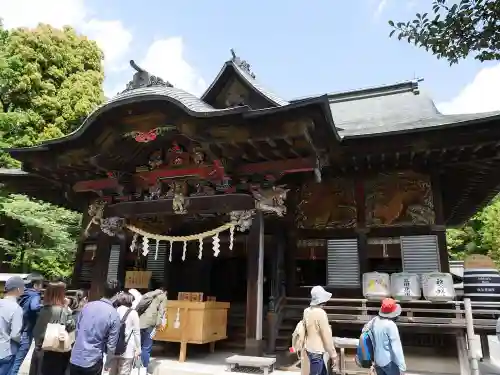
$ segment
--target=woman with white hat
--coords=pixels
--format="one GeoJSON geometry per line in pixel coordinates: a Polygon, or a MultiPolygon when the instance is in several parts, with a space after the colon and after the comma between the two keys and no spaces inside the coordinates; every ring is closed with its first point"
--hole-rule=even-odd
{"type": "Polygon", "coordinates": [[[333,343],[332,331],[328,319],[328,317],[323,307],[330,299],[332,294],[328,292],[321,286],[316,286],[311,289],[311,299],[310,306],[304,310],[303,320],[305,331],[304,350],[302,354],[302,375],[324,375],[328,373],[325,365],[324,358],[325,353],[328,354],[332,362],[332,368],[335,364],[337,355],[333,343]]]}
{"type": "Polygon", "coordinates": [[[371,330],[372,337],[372,341],[374,348],[374,365],[377,375],[400,375],[406,371],[406,365],[399,333],[395,320],[401,315],[401,307],[393,298],[387,298],[382,301],[378,316],[371,320],[362,330],[371,330]]]}

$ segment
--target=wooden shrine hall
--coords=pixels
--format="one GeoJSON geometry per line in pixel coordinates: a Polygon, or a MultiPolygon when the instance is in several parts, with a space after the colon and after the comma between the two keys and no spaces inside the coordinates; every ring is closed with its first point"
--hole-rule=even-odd
{"type": "Polygon", "coordinates": [[[445,227],[460,225],[497,194],[500,181],[500,113],[445,115],[438,112],[432,100],[421,91],[417,80],[363,89],[284,100],[259,85],[249,65],[232,51],[232,55],[200,99],[150,74],[131,62],[135,73],[125,90],[94,110],[74,133],[29,148],[7,149],[8,153],[23,164],[20,170],[0,170],[0,180],[6,189],[83,212],[84,216],[72,282],[74,287],[89,289],[93,298],[98,298],[106,279],[117,279],[124,284],[127,271],[151,271],[151,287],[163,285],[173,300],[181,293],[196,292],[231,304],[229,336],[233,344],[252,349],[261,348],[263,339],[276,336],[289,297],[307,297],[313,285],[323,285],[337,297],[362,298],[362,274],[370,271],[423,273],[434,271],[449,272],[445,227]]]}

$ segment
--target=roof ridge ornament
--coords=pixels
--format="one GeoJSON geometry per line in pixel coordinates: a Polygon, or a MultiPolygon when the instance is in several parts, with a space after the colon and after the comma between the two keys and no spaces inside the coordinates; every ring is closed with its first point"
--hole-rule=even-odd
{"type": "Polygon", "coordinates": [[[248,74],[254,79],[255,79],[255,75],[251,70],[251,66],[246,60],[242,60],[239,56],[236,55],[234,49],[229,50],[231,51],[232,57],[231,61],[237,65],[237,66],[248,74]]]}
{"type": "Polygon", "coordinates": [[[134,60],[130,60],[130,64],[132,68],[136,70],[132,80],[127,84],[125,90],[121,93],[140,88],[156,86],[167,87],[174,87],[170,82],[166,81],[159,77],[152,75],[148,72],[137,65],[134,60]]]}

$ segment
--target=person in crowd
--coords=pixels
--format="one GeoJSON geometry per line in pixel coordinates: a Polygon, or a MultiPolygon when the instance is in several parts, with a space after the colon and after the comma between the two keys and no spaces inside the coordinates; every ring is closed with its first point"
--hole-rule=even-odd
{"type": "Polygon", "coordinates": [[[140,355],[141,351],[141,342],[139,316],[136,310],[132,307],[134,299],[133,295],[127,292],[122,292],[116,297],[117,310],[121,320],[125,325],[124,335],[125,343],[123,354],[115,353],[108,353],[108,357],[109,375],[130,375],[134,367],[134,363],[140,355]]]}
{"type": "Polygon", "coordinates": [[[70,306],[69,306],[72,311],[73,317],[76,322],[80,313],[83,308],[88,301],[88,298],[84,290],[79,290],[75,292],[75,296],[71,301],[70,306]]]}
{"type": "Polygon", "coordinates": [[[115,351],[120,329],[120,316],[110,300],[115,295],[118,288],[118,283],[114,281],[108,281],[104,288],[103,298],[97,301],[93,301],[86,304],[81,311],[77,320],[76,333],[76,340],[72,352],[70,360],[70,375],[101,375],[103,367],[103,357],[106,350],[111,353],[115,351]]]}
{"type": "Polygon", "coordinates": [[[142,294],[136,289],[129,289],[128,291],[134,298],[133,305],[132,303],[132,308],[135,309],[139,303],[142,298],[142,294]]]}
{"type": "Polygon", "coordinates": [[[325,363],[324,357],[325,353],[329,356],[332,369],[336,363],[337,356],[333,342],[333,337],[327,314],[323,308],[326,303],[330,300],[332,294],[328,292],[321,286],[316,286],[311,289],[311,299],[310,306],[304,310],[303,317],[303,321],[305,328],[304,353],[302,353],[302,364],[301,371],[303,375],[325,375],[329,373],[325,363]]]}
{"type": "Polygon", "coordinates": [[[405,357],[404,356],[398,328],[395,321],[401,315],[401,307],[393,298],[387,298],[382,301],[378,316],[373,319],[365,325],[362,331],[371,330],[372,338],[372,343],[374,347],[374,365],[377,375],[400,375],[406,371],[405,357]]]}
{"type": "Polygon", "coordinates": [[[67,305],[67,299],[65,298],[66,290],[66,284],[62,282],[50,282],[47,287],[44,296],[44,303],[33,330],[33,337],[35,346],[31,361],[30,371],[29,375],[64,375],[68,367],[70,355],[70,352],[60,352],[45,350],[41,348],[44,341],[48,324],[58,324],[63,325],[68,333],[75,331],[75,323],[71,311],[67,305]]]}
{"type": "Polygon", "coordinates": [[[139,313],[140,318],[141,338],[141,363],[147,370],[149,365],[153,344],[152,334],[154,329],[160,329],[164,322],[164,317],[167,300],[167,294],[162,287],[156,286],[152,280],[152,286],[157,288],[143,295],[139,303],[136,308],[139,313]],[[141,305],[148,307],[142,313],[141,305]]]}
{"type": "Polygon", "coordinates": [[[36,274],[31,274],[25,279],[25,283],[27,283],[25,291],[18,301],[19,304],[23,310],[23,330],[20,345],[15,357],[13,367],[9,375],[18,375],[19,370],[31,346],[33,337],[33,331],[37,318],[39,312],[42,307],[41,300],[41,291],[43,288],[44,280],[43,276],[36,274]]]}
{"type": "Polygon", "coordinates": [[[6,281],[4,287],[4,296],[0,301],[0,375],[9,375],[14,363],[15,356],[21,340],[23,321],[23,311],[17,302],[17,298],[21,296],[24,292],[25,286],[24,280],[18,276],[13,276],[6,281]]]}

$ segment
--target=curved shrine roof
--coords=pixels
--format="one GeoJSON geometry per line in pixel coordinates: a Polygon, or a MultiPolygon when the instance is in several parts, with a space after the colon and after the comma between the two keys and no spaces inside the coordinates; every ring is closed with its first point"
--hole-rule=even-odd
{"type": "Polygon", "coordinates": [[[214,92],[218,91],[220,82],[224,80],[224,75],[229,74],[233,71],[251,88],[260,95],[264,97],[271,105],[278,106],[285,106],[291,103],[281,98],[263,86],[255,79],[255,75],[249,71],[249,65],[248,69],[242,68],[241,63],[239,64],[234,59],[226,62],[212,83],[201,97],[202,100],[207,100],[214,92]]]}

